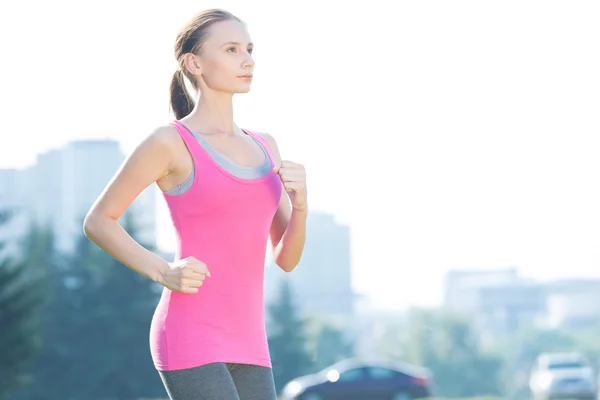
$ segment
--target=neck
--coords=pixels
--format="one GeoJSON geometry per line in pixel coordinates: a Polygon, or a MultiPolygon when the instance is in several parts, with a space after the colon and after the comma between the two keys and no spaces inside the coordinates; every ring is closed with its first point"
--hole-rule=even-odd
{"type": "Polygon", "coordinates": [[[226,93],[205,91],[207,92],[197,98],[196,105],[194,109],[187,118],[190,124],[199,132],[207,134],[227,134],[231,135],[235,133],[235,125],[233,115],[233,95],[226,93]]]}

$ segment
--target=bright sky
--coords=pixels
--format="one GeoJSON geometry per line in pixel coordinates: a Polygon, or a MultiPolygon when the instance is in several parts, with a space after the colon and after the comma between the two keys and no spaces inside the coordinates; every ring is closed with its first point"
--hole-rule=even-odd
{"type": "Polygon", "coordinates": [[[372,296],[377,307],[431,305],[440,301],[442,276],[449,268],[492,268],[516,266],[527,275],[542,279],[569,276],[600,276],[600,1],[397,1],[344,2],[304,1],[113,1],[95,2],[40,1],[0,2],[0,46],[2,53],[0,80],[0,121],[3,126],[0,167],[20,167],[32,163],[36,154],[74,139],[107,137],[119,139],[127,153],[155,127],[168,121],[168,83],[176,64],[171,52],[176,32],[193,14],[205,8],[220,7],[232,11],[247,22],[255,44],[256,69],[252,92],[236,99],[238,125],[274,135],[285,158],[306,164],[312,209],[332,212],[352,228],[353,281],[356,289],[372,296]]]}

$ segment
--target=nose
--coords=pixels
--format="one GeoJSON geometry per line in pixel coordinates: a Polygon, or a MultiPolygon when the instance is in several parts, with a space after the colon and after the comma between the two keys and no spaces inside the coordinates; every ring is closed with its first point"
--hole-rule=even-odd
{"type": "Polygon", "coordinates": [[[251,53],[247,52],[242,65],[243,65],[243,68],[250,68],[254,67],[254,60],[251,53]]]}

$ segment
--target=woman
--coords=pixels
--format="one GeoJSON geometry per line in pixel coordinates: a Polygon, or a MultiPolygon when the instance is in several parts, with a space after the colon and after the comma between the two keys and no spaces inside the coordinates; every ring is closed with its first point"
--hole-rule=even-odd
{"type": "Polygon", "coordinates": [[[299,262],[304,247],[306,220],[308,211],[305,171],[301,165],[281,160],[277,145],[272,136],[240,129],[233,121],[232,98],[235,93],[244,93],[250,90],[254,65],[251,40],[245,26],[238,18],[223,10],[207,10],[195,16],[178,34],[175,45],[175,55],[179,65],[171,84],[171,105],[177,120],[154,130],[131,154],[89,211],[84,223],[84,233],[100,247],[125,265],[164,286],[150,329],[150,344],[153,361],[172,400],[211,399],[271,400],[276,398],[264,322],[263,279],[266,246],[269,235],[276,264],[286,272],[292,271],[299,262]],[[177,236],[178,245],[175,262],[168,262],[140,246],[122,229],[117,220],[140,192],[156,181],[168,205],[177,236]],[[195,102],[185,88],[185,76],[197,91],[195,102]]]}

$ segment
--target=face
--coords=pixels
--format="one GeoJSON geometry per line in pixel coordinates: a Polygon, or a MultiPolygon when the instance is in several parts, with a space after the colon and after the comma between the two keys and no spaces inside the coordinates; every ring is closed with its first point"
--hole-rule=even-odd
{"type": "Polygon", "coordinates": [[[252,54],[253,46],[248,32],[244,25],[237,21],[224,21],[213,24],[209,29],[208,36],[203,45],[200,56],[191,55],[190,63],[197,67],[193,72],[199,82],[201,90],[210,90],[231,93],[245,93],[250,90],[254,65],[252,54]]]}

